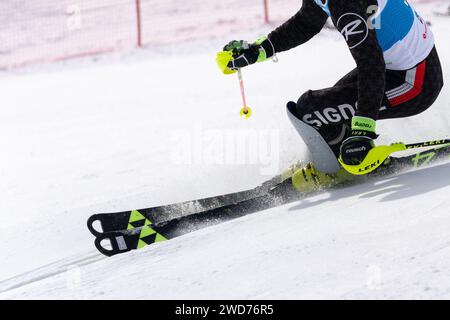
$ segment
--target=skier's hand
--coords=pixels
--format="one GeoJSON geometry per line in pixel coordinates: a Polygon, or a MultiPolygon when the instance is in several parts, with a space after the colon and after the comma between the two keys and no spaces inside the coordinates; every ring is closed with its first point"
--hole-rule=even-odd
{"type": "Polygon", "coordinates": [[[370,118],[357,116],[352,117],[352,129],[351,136],[342,143],[340,152],[342,161],[348,165],[357,165],[361,164],[371,149],[375,148],[374,138],[375,140],[378,136],[376,133],[376,121],[370,118]]]}
{"type": "Polygon", "coordinates": [[[228,74],[236,72],[239,69],[255,63],[265,61],[269,58],[274,56],[275,50],[270,40],[265,36],[258,39],[258,40],[251,44],[243,40],[234,40],[230,42],[224,47],[223,51],[218,54],[216,59],[219,67],[223,73],[228,74]]]}

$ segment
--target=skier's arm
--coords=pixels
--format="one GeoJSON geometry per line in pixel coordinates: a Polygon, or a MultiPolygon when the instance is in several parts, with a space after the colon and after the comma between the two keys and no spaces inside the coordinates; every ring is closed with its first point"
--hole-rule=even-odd
{"type": "Polygon", "coordinates": [[[385,77],[386,66],[382,50],[378,42],[375,29],[371,26],[368,12],[370,3],[377,1],[365,0],[329,0],[329,7],[333,21],[346,40],[352,55],[357,65],[358,75],[358,108],[356,116],[366,117],[371,119],[376,120],[380,109],[385,89],[385,77]]]}
{"type": "Polygon", "coordinates": [[[319,7],[315,4],[313,0],[304,0],[301,9],[291,18],[268,35],[268,37],[274,46],[276,53],[288,50],[300,45],[308,41],[321,31],[329,16],[319,7]]]}
{"type": "Polygon", "coordinates": [[[268,36],[262,37],[255,42],[250,44],[242,40],[238,41],[234,40],[229,43],[224,47],[223,52],[218,53],[216,60],[223,73],[228,74],[235,72],[236,70],[258,62],[262,62],[275,55],[276,53],[288,50],[306,42],[322,30],[328,16],[321,8],[314,3],[314,0],[304,0],[300,11],[282,25],[269,34],[268,36]]]}

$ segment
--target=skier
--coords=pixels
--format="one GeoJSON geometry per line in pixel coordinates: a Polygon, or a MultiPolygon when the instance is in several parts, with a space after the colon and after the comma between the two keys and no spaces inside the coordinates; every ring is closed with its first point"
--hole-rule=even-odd
{"type": "MultiPolygon", "coordinates": [[[[432,32],[426,23],[406,0],[303,0],[303,6],[293,17],[269,34],[250,44],[245,41],[231,41],[223,50],[233,52],[232,58],[222,71],[226,74],[255,63],[277,58],[276,54],[296,47],[308,41],[321,31],[329,17],[338,31],[342,34],[356,63],[356,67],[330,88],[306,91],[296,102],[289,102],[287,106],[289,113],[301,121],[315,128],[325,140],[336,157],[340,157],[345,164],[353,165],[361,163],[371,149],[375,146],[374,141],[377,137],[376,120],[408,117],[416,115],[424,111],[432,105],[438,96],[443,86],[443,75],[432,32]]],[[[304,191],[337,177],[346,178],[342,170],[334,176],[318,171],[312,163],[299,170],[293,182],[298,189],[304,191]]]]}

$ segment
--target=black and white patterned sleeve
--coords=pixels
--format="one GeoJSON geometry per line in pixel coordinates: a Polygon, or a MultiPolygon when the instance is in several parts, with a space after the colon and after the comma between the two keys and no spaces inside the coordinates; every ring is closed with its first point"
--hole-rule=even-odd
{"type": "Polygon", "coordinates": [[[321,31],[329,16],[319,7],[314,2],[314,0],[304,0],[301,9],[291,18],[272,32],[268,36],[274,47],[276,52],[280,52],[288,50],[300,45],[308,41],[321,31]]]}
{"type": "Polygon", "coordinates": [[[375,29],[370,22],[370,17],[377,3],[375,0],[329,0],[329,7],[332,20],[345,39],[357,66],[358,74],[358,108],[357,115],[371,118],[376,120],[379,112],[384,95],[386,78],[386,66],[382,50],[378,42],[375,29]]]}

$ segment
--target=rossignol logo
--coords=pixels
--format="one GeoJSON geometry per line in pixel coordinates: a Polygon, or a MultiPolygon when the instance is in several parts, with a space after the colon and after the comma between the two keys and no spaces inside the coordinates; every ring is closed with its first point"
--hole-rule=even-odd
{"type": "Polygon", "coordinates": [[[337,108],[331,107],[325,108],[322,110],[318,110],[311,113],[308,113],[303,116],[302,119],[305,123],[309,124],[319,129],[323,125],[327,125],[335,123],[340,123],[344,120],[350,120],[354,116],[356,112],[356,108],[349,104],[344,104],[336,107],[337,108]]]}
{"type": "Polygon", "coordinates": [[[353,35],[359,34],[365,32],[362,30],[358,30],[358,27],[363,23],[359,20],[356,20],[348,24],[342,29],[341,33],[343,34],[347,41],[348,41],[349,37],[353,35]]]}
{"type": "Polygon", "coordinates": [[[369,28],[367,22],[360,15],[353,13],[344,13],[338,20],[336,25],[338,29],[344,37],[350,49],[354,49],[355,48],[365,41],[368,36],[369,32],[369,28]]]}

